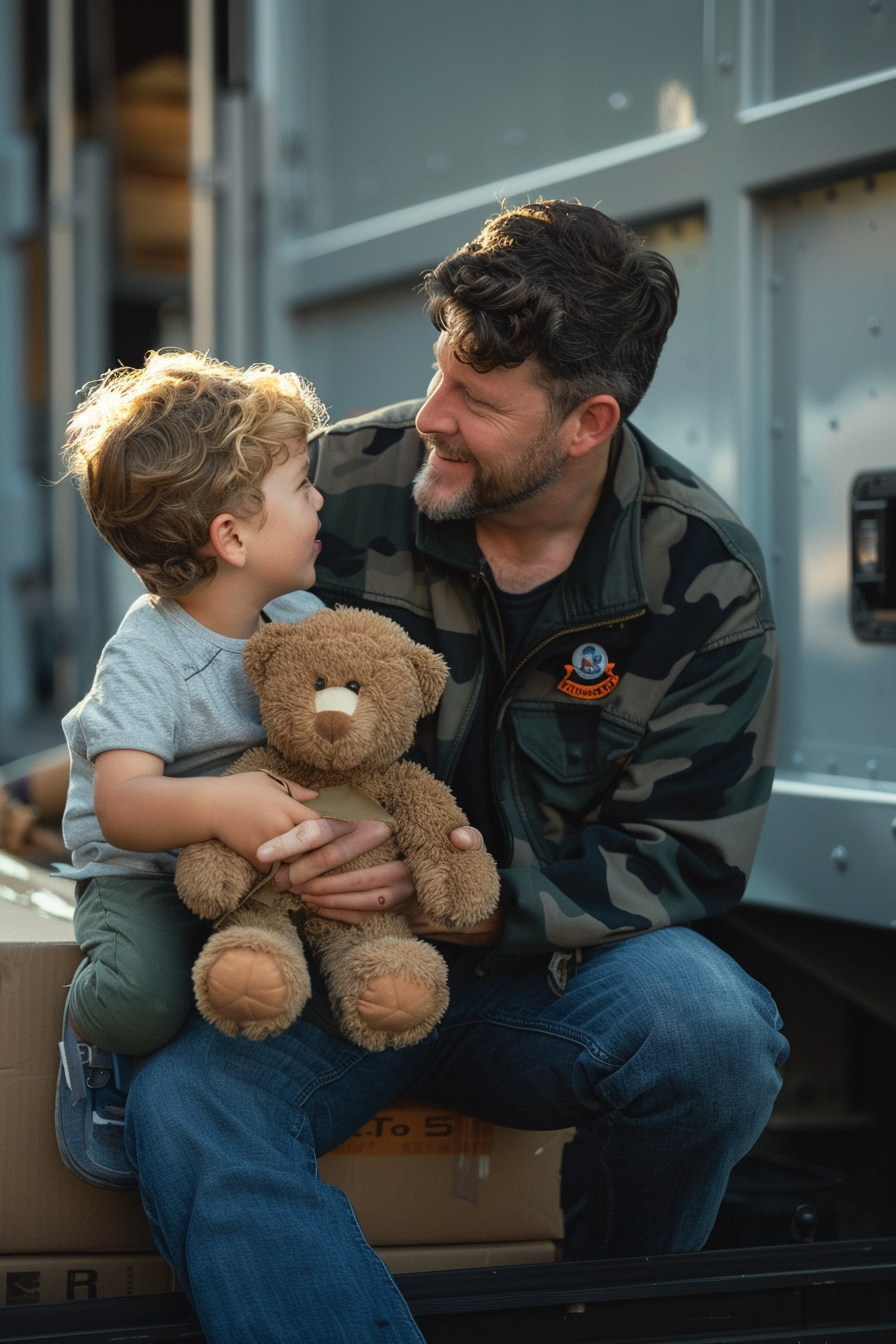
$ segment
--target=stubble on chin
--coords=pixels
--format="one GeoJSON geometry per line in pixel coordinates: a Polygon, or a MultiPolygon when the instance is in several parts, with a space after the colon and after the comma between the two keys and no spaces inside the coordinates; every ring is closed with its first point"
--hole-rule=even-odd
{"type": "Polygon", "coordinates": [[[417,506],[425,516],[437,522],[475,518],[477,512],[472,483],[451,495],[441,493],[440,483],[431,468],[428,457],[415,477],[412,489],[412,496],[417,506]]]}
{"type": "Polygon", "coordinates": [[[423,441],[429,450],[428,458],[418,472],[413,485],[413,498],[423,514],[434,521],[467,520],[508,511],[534,498],[556,482],[563,474],[564,456],[556,451],[554,434],[543,433],[534,437],[528,445],[529,458],[518,464],[513,472],[485,474],[474,458],[448,450],[443,455],[451,460],[474,462],[474,475],[467,485],[449,495],[430,465],[433,451],[442,444],[429,438],[423,441]]]}

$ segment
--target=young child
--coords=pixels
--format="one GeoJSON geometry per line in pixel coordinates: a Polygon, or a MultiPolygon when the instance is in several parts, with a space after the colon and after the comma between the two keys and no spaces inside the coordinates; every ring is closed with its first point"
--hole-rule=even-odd
{"type": "Polygon", "coordinates": [[[155,1051],[176,1036],[192,1004],[190,967],[209,929],[181,904],[172,879],[179,848],[215,837],[256,863],[258,846],[317,814],[302,804],[315,794],[291,785],[291,796],[262,772],[220,777],[241,752],[264,741],[257,700],[242,671],[242,648],[265,619],[298,621],[322,604],[305,590],[314,582],[321,497],[308,478],[307,436],[326,415],[310,384],[266,366],[238,369],[199,354],[150,353],[143,369],[112,369],[93,389],[70,420],[65,457],[99,532],[136,572],[149,592],[135,602],[101,655],[92,689],[62,721],[71,756],[71,783],[62,827],[78,886],[74,929],[85,958],[76,972],[67,1001],[57,1106],[57,1133],[63,1158],[72,1169],[94,1182],[118,1185],[134,1181],[120,1141],[126,1079],[121,1058],[155,1051]]]}

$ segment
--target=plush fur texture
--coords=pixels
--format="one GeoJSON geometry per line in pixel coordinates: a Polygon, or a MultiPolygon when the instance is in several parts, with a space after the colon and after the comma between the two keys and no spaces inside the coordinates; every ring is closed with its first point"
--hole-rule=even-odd
{"type": "MultiPolygon", "coordinates": [[[[419,905],[435,921],[458,931],[491,915],[498,902],[498,876],[492,859],[483,851],[459,851],[450,844],[450,831],[466,821],[447,788],[421,767],[398,759],[412,744],[418,719],[436,709],[448,673],[440,656],[412,641],[396,623],[369,611],[340,608],[315,613],[297,625],[270,624],[247,643],[243,664],[259,698],[269,746],[247,751],[232,770],[264,770],[314,789],[347,784],[359,785],[396,819],[396,831],[383,845],[343,867],[347,872],[401,857],[413,874],[419,905]]],[[[198,1006],[208,1020],[230,1034],[259,1039],[283,1030],[301,1011],[309,992],[303,951],[287,912],[302,907],[298,897],[274,893],[271,904],[243,900],[261,876],[249,863],[215,840],[182,850],[175,878],[180,895],[196,914],[223,921],[197,960],[194,977],[198,1006]]],[[[414,937],[404,916],[390,911],[356,926],[309,916],[302,925],[305,940],[319,960],[335,1014],[349,1040],[370,1050],[408,1046],[427,1035],[443,1015],[448,1002],[447,967],[435,947],[414,937]]]]}

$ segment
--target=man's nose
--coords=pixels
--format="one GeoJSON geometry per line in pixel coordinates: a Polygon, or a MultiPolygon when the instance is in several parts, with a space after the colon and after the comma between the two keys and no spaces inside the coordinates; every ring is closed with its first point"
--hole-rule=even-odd
{"type": "Polygon", "coordinates": [[[449,437],[457,433],[457,422],[451,408],[450,399],[446,394],[444,380],[431,389],[416,418],[416,428],[421,435],[438,434],[449,437]]]}

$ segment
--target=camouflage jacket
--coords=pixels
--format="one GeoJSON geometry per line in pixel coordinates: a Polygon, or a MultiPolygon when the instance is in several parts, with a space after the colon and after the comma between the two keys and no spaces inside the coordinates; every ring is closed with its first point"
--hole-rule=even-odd
{"type": "Polygon", "coordinates": [[[571,565],[533,626],[517,666],[503,667],[502,634],[492,584],[471,522],[436,523],[418,514],[409,491],[423,454],[413,421],[419,403],[406,402],[332,427],[311,445],[313,477],[325,496],[316,590],[326,602],[371,607],[399,621],[412,637],[443,653],[451,675],[435,721],[421,725],[418,756],[449,785],[482,688],[485,658],[497,659],[505,680],[489,727],[491,783],[506,826],[506,852],[495,856],[501,870],[505,931],[493,957],[550,955],[725,911],[743,895],[771,788],[778,707],[776,640],[761,557],[753,537],[711,489],[628,425],[618,437],[602,497],[571,565]]]}

